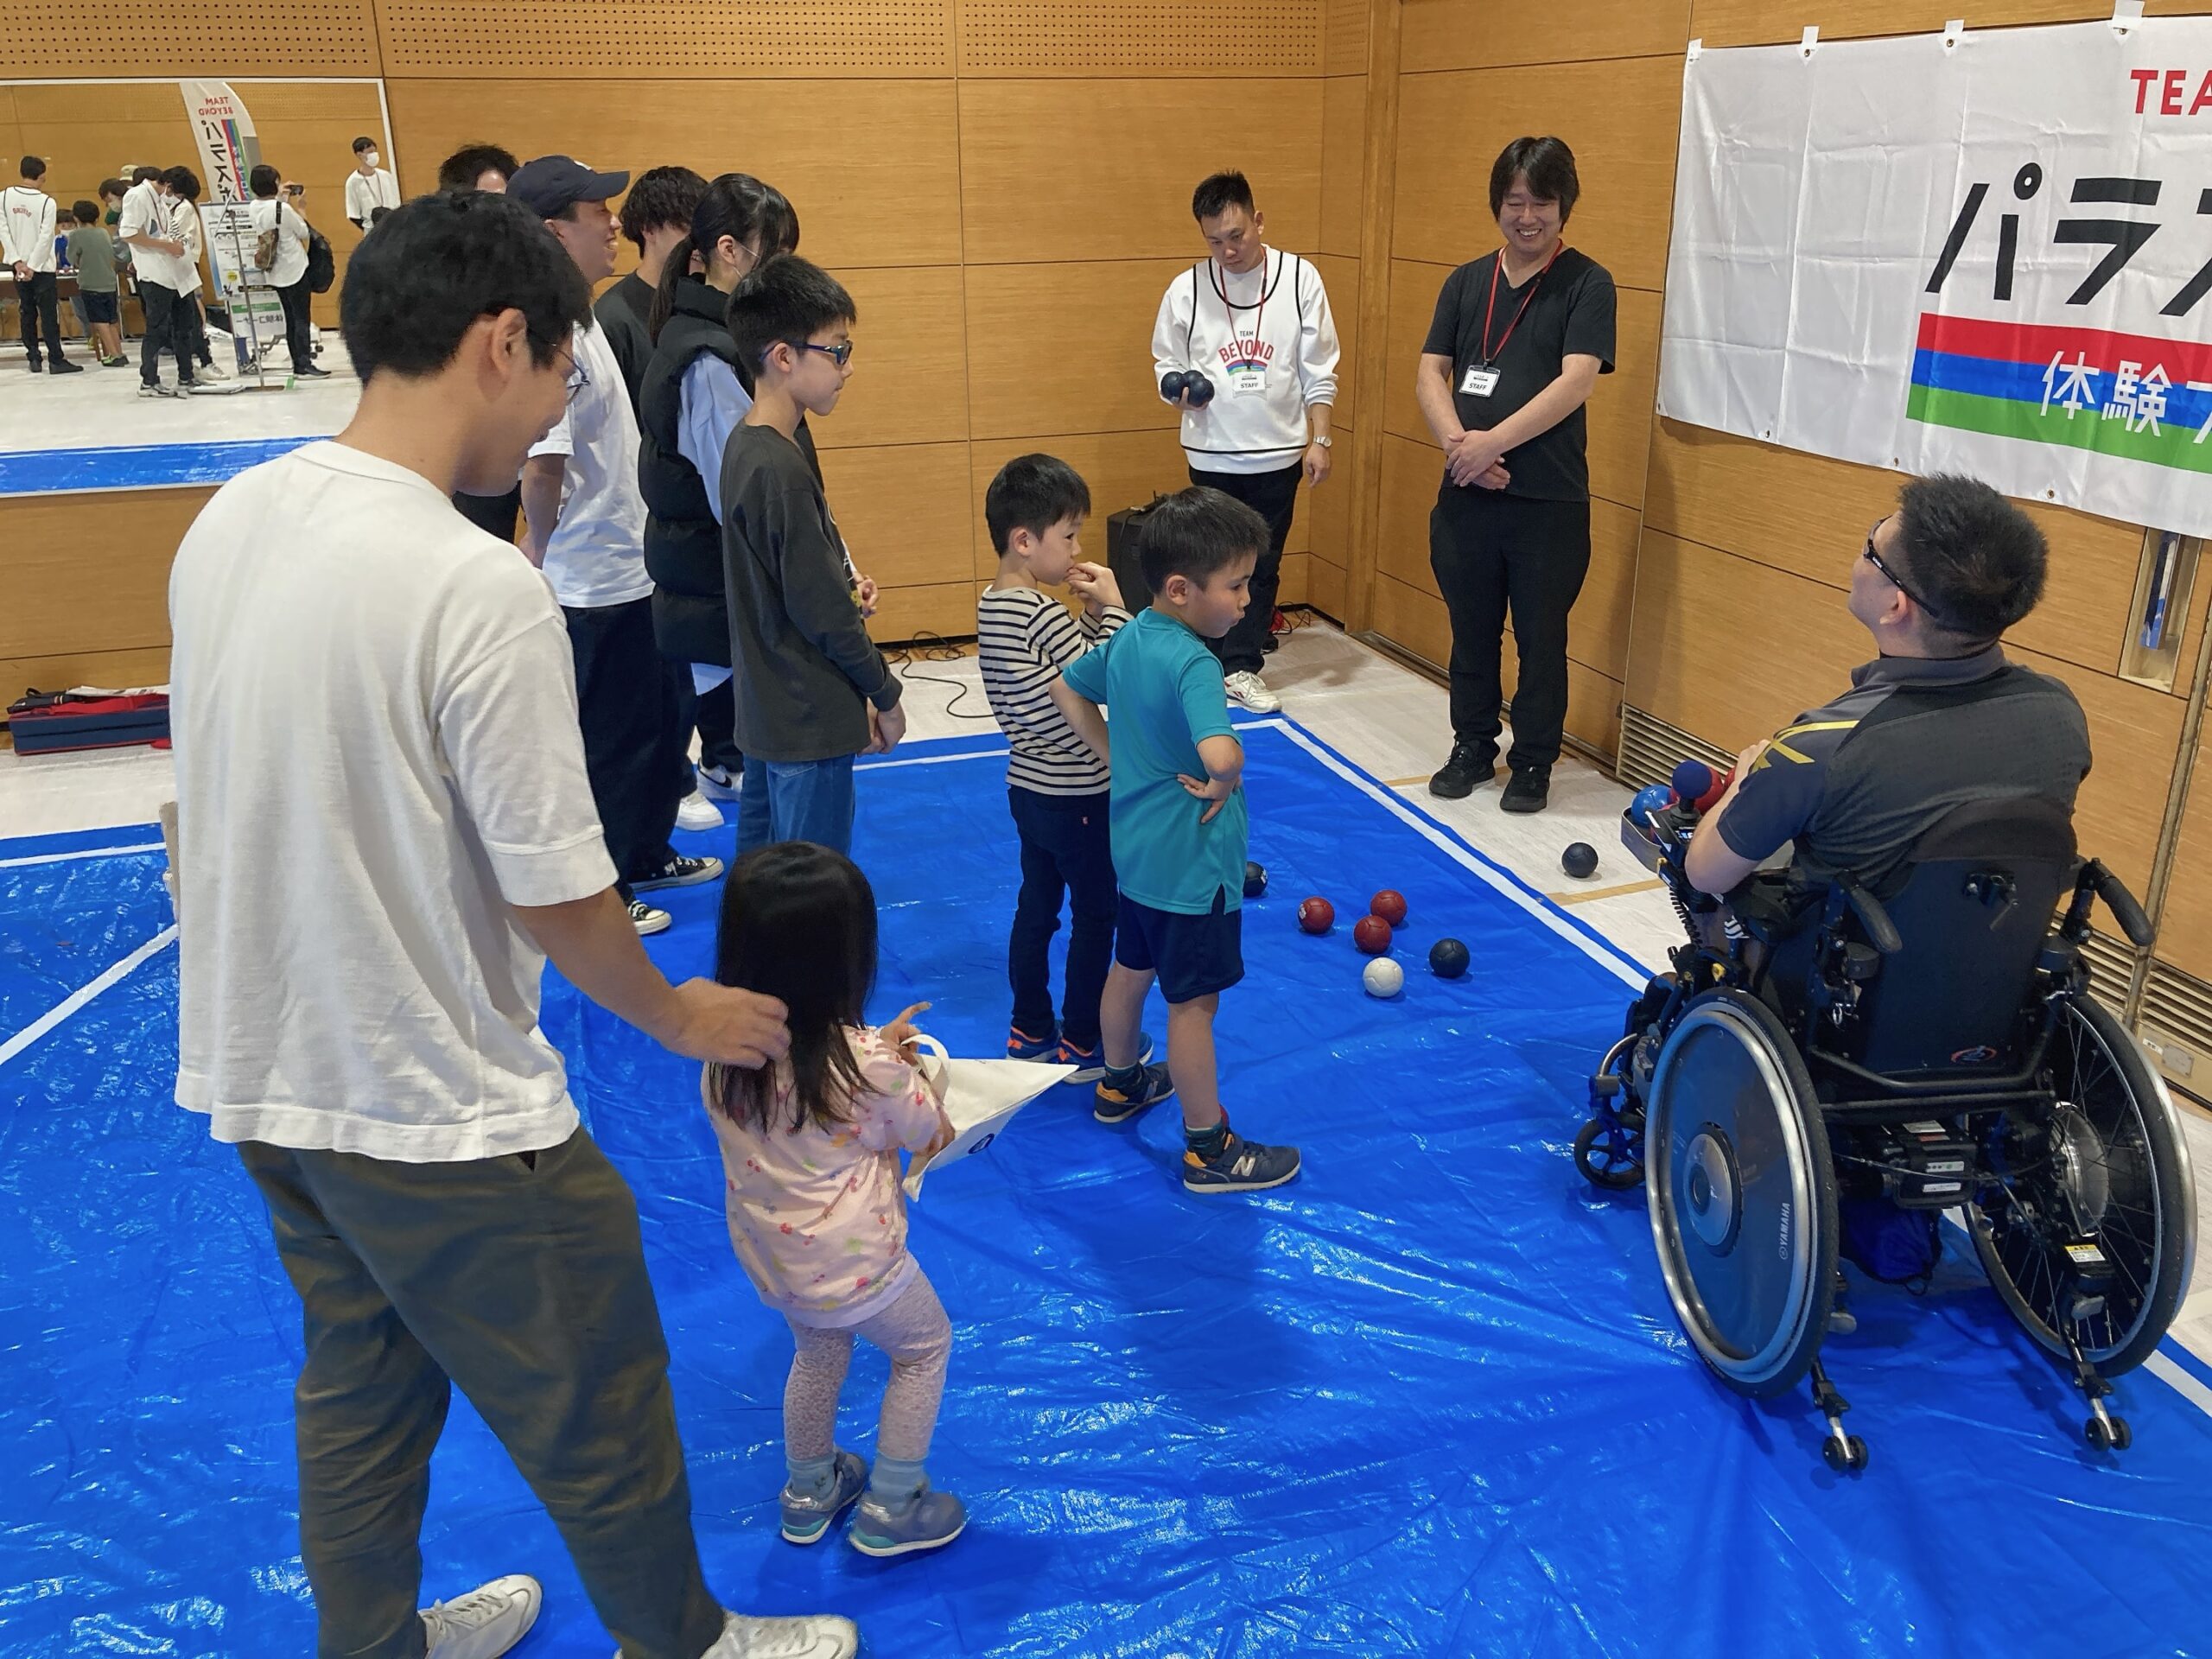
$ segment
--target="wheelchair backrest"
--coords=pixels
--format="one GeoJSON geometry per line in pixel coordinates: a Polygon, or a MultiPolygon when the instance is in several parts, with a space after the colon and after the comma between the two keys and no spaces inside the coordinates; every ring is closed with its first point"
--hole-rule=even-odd
{"type": "Polygon", "coordinates": [[[2000,1074],[2018,1068],[2029,1022],[2024,1020],[2038,957],[2053,928],[2055,913],[2075,884],[2079,861],[2069,811],[2045,799],[2022,798],[1970,804],[1955,810],[1920,837],[1907,861],[1907,875],[1885,903],[1903,941],[1903,949],[1882,959],[1878,975],[1862,990],[1855,1059],[1884,1075],[1936,1072],[2000,1074]]]}

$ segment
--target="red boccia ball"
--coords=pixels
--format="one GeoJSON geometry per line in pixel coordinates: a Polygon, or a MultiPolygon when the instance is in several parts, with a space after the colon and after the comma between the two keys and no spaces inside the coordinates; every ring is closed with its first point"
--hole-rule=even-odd
{"type": "Polygon", "coordinates": [[[1327,933],[1333,925],[1334,913],[1332,904],[1324,898],[1316,895],[1305,898],[1298,906],[1297,919],[1300,929],[1307,933],[1318,935],[1327,933]]]}
{"type": "Polygon", "coordinates": [[[1391,944],[1392,931],[1389,924],[1379,915],[1370,914],[1363,918],[1354,925],[1353,935],[1355,944],[1364,954],[1379,955],[1388,950],[1391,944]]]}
{"type": "Polygon", "coordinates": [[[1404,896],[1395,890],[1385,889],[1376,893],[1370,902],[1370,912],[1395,928],[1403,925],[1408,912],[1408,904],[1404,896]]]}

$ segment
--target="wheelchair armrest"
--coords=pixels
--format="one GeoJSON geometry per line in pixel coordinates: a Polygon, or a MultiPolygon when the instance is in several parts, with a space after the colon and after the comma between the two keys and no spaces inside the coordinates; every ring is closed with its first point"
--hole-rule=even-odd
{"type": "Polygon", "coordinates": [[[1849,876],[1839,877],[1837,885],[1874,948],[1884,956],[1893,955],[1903,950],[1903,938],[1882,904],[1873,894],[1849,876]]]}
{"type": "Polygon", "coordinates": [[[2148,917],[2125,884],[2100,861],[2093,859],[2085,865],[2082,877],[2115,917],[2130,943],[2139,949],[2147,949],[2155,942],[2156,931],[2148,917]]]}

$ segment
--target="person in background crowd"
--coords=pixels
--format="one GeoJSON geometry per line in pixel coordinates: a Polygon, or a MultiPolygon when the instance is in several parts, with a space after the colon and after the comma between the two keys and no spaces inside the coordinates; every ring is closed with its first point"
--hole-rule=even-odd
{"type": "Polygon", "coordinates": [[[181,314],[186,305],[185,246],[170,225],[167,175],[149,166],[134,170],[134,182],[123,199],[117,241],[131,250],[132,275],[146,322],[140,356],[141,397],[172,397],[192,393],[197,387],[181,314]],[[159,378],[159,358],[165,350],[174,356],[177,369],[177,382],[172,388],[159,378]]]}
{"type": "Polygon", "coordinates": [[[273,260],[265,271],[283,308],[288,349],[295,377],[326,378],[328,373],[314,365],[310,312],[310,293],[307,281],[308,226],[283,194],[283,182],[277,169],[265,162],[252,168],[249,182],[254,199],[250,210],[258,249],[263,239],[274,237],[273,260]]]}
{"type": "Polygon", "coordinates": [[[353,144],[356,168],[347,177],[346,187],[346,211],[347,218],[364,232],[373,226],[376,207],[397,208],[400,200],[396,181],[391,173],[381,168],[381,156],[375,139],[365,136],[357,137],[353,144]]]}
{"type": "Polygon", "coordinates": [[[58,311],[58,264],[55,248],[57,207],[41,183],[48,168],[41,157],[26,155],[20,161],[20,182],[0,193],[0,261],[11,266],[29,370],[37,374],[47,366],[41,359],[38,334],[42,324],[48,358],[55,374],[79,372],[82,365],[67,360],[63,356],[58,311]]]}
{"type": "Polygon", "coordinates": [[[221,380],[230,378],[229,371],[215,361],[207,328],[201,273],[205,236],[197,204],[203,188],[200,178],[189,168],[172,168],[165,176],[170,190],[168,207],[171,226],[187,251],[179,270],[186,283],[181,315],[186,344],[199,363],[199,378],[221,380]]]}
{"type": "Polygon", "coordinates": [[[119,309],[114,244],[99,223],[101,213],[99,205],[86,199],[73,202],[71,214],[75,225],[67,236],[67,259],[78,279],[79,292],[74,300],[99,364],[111,369],[128,365],[122,353],[118,327],[119,309]]]}
{"type": "Polygon", "coordinates": [[[436,186],[440,191],[475,190],[496,194],[505,193],[507,182],[520,165],[512,152],[495,145],[474,143],[456,151],[440,164],[436,186]]]}

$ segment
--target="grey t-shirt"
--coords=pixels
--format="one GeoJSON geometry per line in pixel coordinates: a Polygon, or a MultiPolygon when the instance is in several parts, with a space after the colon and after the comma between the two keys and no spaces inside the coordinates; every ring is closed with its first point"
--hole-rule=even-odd
{"type": "Polygon", "coordinates": [[[114,244],[106,232],[99,227],[79,226],[67,233],[67,244],[69,264],[76,270],[80,291],[87,293],[116,293],[118,289],[114,244]]]}

